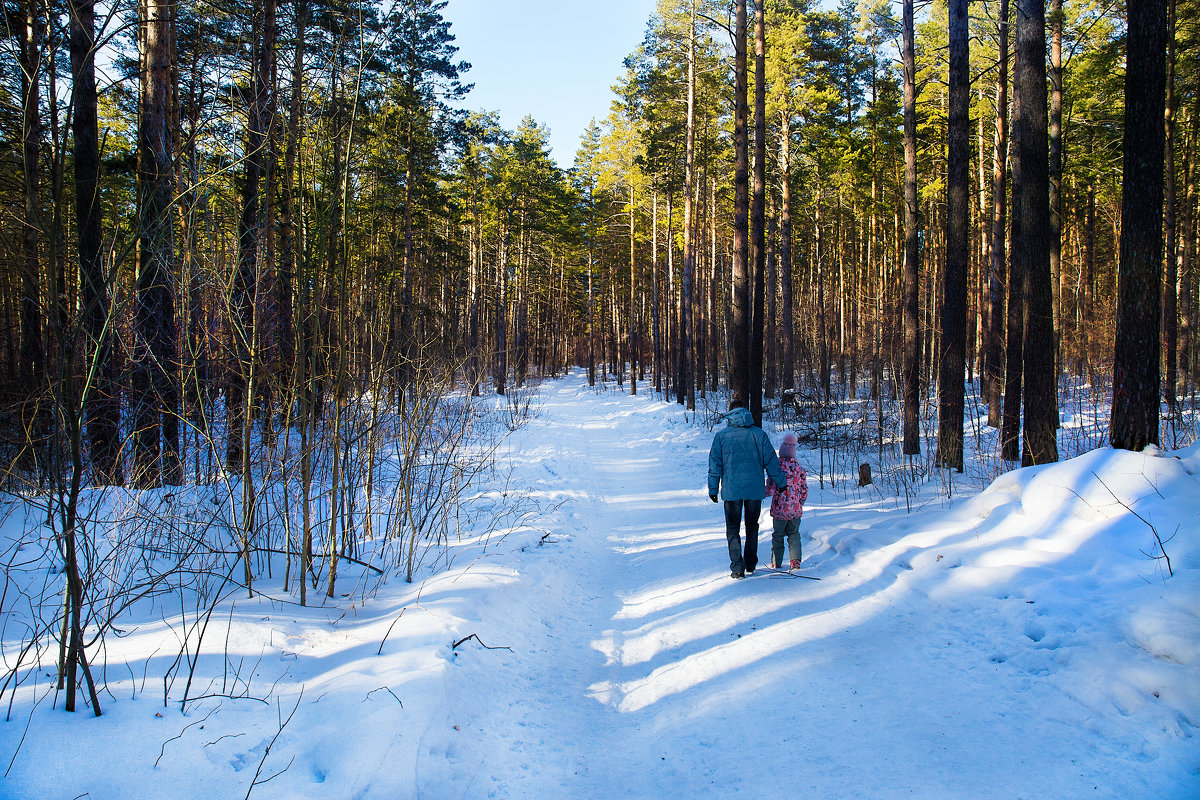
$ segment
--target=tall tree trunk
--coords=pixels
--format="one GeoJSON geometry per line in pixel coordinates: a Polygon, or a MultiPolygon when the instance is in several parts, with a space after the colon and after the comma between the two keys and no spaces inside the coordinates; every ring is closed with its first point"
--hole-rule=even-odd
{"type": "Polygon", "coordinates": [[[658,264],[658,197],[656,191],[652,197],[651,272],[651,287],[652,291],[651,304],[651,318],[653,349],[653,372],[654,390],[661,394],[663,390],[662,374],[663,370],[663,354],[662,350],[660,308],[662,304],[658,264]]]}
{"type": "Polygon", "coordinates": [[[637,394],[637,388],[639,353],[639,343],[638,339],[639,325],[637,310],[637,291],[638,287],[636,261],[636,218],[637,214],[636,201],[636,194],[632,181],[630,185],[629,222],[629,318],[628,337],[629,347],[631,396],[637,394]]]}
{"type": "Polygon", "coordinates": [[[903,295],[904,321],[903,454],[917,456],[920,452],[920,434],[919,430],[920,398],[921,335],[919,302],[920,282],[919,200],[917,188],[916,117],[916,76],[913,7],[913,0],[904,0],[902,26],[903,103],[904,151],[905,160],[904,179],[904,227],[905,233],[903,295]]]}
{"type": "Polygon", "coordinates": [[[993,157],[991,235],[988,291],[990,308],[988,322],[986,357],[988,424],[995,428],[1001,428],[1002,401],[1004,384],[1006,264],[1007,260],[1006,243],[1007,211],[1006,183],[1008,148],[1007,140],[1008,116],[1009,0],[1001,0],[998,25],[999,53],[996,90],[995,129],[993,157]]]}
{"type": "MultiPolygon", "coordinates": [[[[503,240],[497,265],[497,286],[495,330],[496,342],[496,353],[493,377],[497,395],[505,395],[508,368],[507,335],[508,274],[508,263],[511,240],[511,211],[501,236],[503,240]]],[[[592,260],[589,253],[589,299],[592,295],[591,282],[592,260]]],[[[592,337],[594,343],[594,323],[592,337]]],[[[594,360],[592,368],[594,376],[594,360]]]]}
{"type": "Polygon", "coordinates": [[[784,109],[781,113],[780,136],[780,196],[781,200],[780,217],[780,285],[782,310],[781,323],[782,366],[779,386],[784,392],[795,387],[794,349],[792,237],[790,175],[790,110],[784,109]]]}
{"type": "Polygon", "coordinates": [[[1163,198],[1165,59],[1167,31],[1167,0],[1145,0],[1129,4],[1122,181],[1123,186],[1117,315],[1110,441],[1114,448],[1142,451],[1148,444],[1159,444],[1160,352],[1163,198]]]}
{"type": "Polygon", "coordinates": [[[296,173],[299,152],[301,103],[303,97],[304,57],[309,8],[308,0],[295,0],[295,34],[291,75],[292,83],[288,112],[288,122],[284,152],[284,165],[281,186],[280,257],[277,304],[279,316],[278,346],[286,361],[285,369],[288,375],[290,387],[287,399],[294,398],[299,393],[304,377],[301,372],[303,364],[296,349],[297,343],[293,321],[292,295],[296,283],[298,255],[302,252],[298,245],[296,173]]]}
{"type": "Polygon", "coordinates": [[[41,268],[39,249],[43,228],[41,210],[40,165],[42,130],[40,111],[40,83],[43,79],[40,46],[39,5],[32,0],[23,6],[20,52],[22,122],[22,157],[24,204],[19,312],[21,335],[19,378],[24,396],[21,413],[23,466],[32,469],[39,461],[34,454],[42,448],[46,414],[42,406],[46,399],[43,395],[46,367],[42,333],[41,268]]]}
{"type": "Polygon", "coordinates": [[[1048,139],[1049,173],[1049,236],[1051,284],[1053,293],[1053,323],[1055,334],[1056,373],[1062,358],[1063,308],[1065,301],[1063,290],[1065,283],[1061,261],[1062,241],[1062,195],[1061,188],[1063,169],[1062,105],[1063,99],[1062,45],[1063,19],[1062,0],[1050,0],[1049,20],[1051,35],[1049,81],[1050,90],[1048,139]]]}
{"type": "Polygon", "coordinates": [[[967,287],[970,254],[968,237],[970,148],[969,143],[969,65],[967,0],[952,0],[949,9],[949,94],[946,261],[942,272],[941,347],[938,394],[939,398],[939,431],[936,463],[961,472],[963,467],[964,383],[966,351],[966,325],[967,287]]]}
{"type": "Polygon", "coordinates": [[[1166,273],[1162,294],[1163,306],[1162,312],[1163,340],[1165,351],[1165,379],[1163,387],[1169,412],[1175,413],[1177,399],[1176,388],[1178,377],[1178,301],[1177,282],[1178,278],[1176,210],[1175,131],[1175,52],[1176,0],[1169,0],[1167,36],[1167,62],[1165,116],[1165,173],[1164,224],[1166,239],[1166,251],[1165,255],[1166,273]]]}
{"type": "MultiPolygon", "coordinates": [[[[405,168],[403,212],[404,237],[402,254],[401,287],[400,373],[399,380],[401,387],[407,388],[411,380],[414,354],[417,350],[414,338],[412,285],[414,268],[413,264],[414,250],[413,209],[414,195],[412,185],[415,173],[413,161],[413,152],[415,144],[414,109],[408,107],[405,111],[406,122],[405,139],[405,168]]],[[[411,98],[415,93],[415,86],[410,83],[407,96],[411,98]]]]}
{"type": "Polygon", "coordinates": [[[1197,210],[1196,159],[1198,143],[1200,139],[1200,91],[1194,93],[1191,121],[1192,129],[1188,146],[1185,170],[1185,198],[1181,228],[1183,242],[1179,248],[1178,280],[1180,288],[1178,293],[1180,306],[1178,367],[1180,391],[1185,393],[1196,384],[1192,358],[1197,348],[1193,340],[1197,294],[1195,275],[1196,215],[1197,210]]]}
{"type": "Polygon", "coordinates": [[[977,88],[977,100],[980,111],[976,130],[977,140],[976,184],[977,204],[973,230],[977,232],[979,249],[975,254],[976,259],[972,269],[971,285],[977,293],[973,295],[973,315],[969,322],[971,341],[968,380],[973,380],[973,375],[978,374],[981,401],[986,402],[989,391],[985,361],[987,344],[986,333],[988,323],[989,301],[988,285],[990,266],[990,215],[987,190],[990,182],[987,172],[987,150],[985,117],[986,99],[985,88],[982,81],[977,88]]]}
{"type": "Polygon", "coordinates": [[[1023,392],[1022,465],[1050,463],[1058,459],[1056,439],[1057,425],[1053,314],[1053,297],[1050,258],[1049,190],[1045,58],[1045,0],[1019,0],[1017,9],[1013,181],[1013,272],[1020,275],[1024,291],[1023,392]]]}
{"type": "MultiPolygon", "coordinates": [[[[595,302],[593,281],[594,261],[593,225],[589,225],[587,265],[588,338],[588,380],[589,386],[594,386],[596,381],[596,343],[595,320],[595,302]]],[[[594,187],[590,191],[591,216],[593,224],[595,214],[594,187]]],[[[497,333],[502,338],[503,311],[498,308],[497,313],[499,327],[497,333]]],[[[497,384],[498,394],[503,394],[503,381],[497,384]]],[[[504,301],[503,292],[500,291],[500,304],[504,301]]],[[[502,347],[502,342],[497,344],[497,351],[502,347]]]]}
{"type": "Polygon", "coordinates": [[[1080,327],[1082,335],[1081,351],[1086,359],[1090,378],[1094,371],[1095,360],[1092,351],[1091,341],[1094,316],[1093,310],[1096,252],[1097,245],[1095,188],[1089,184],[1086,191],[1084,262],[1081,268],[1083,273],[1081,280],[1082,288],[1080,303],[1080,327]]]}
{"type": "Polygon", "coordinates": [[[169,6],[159,0],[148,0],[142,5],[146,19],[142,20],[144,48],[141,96],[141,123],[139,127],[138,197],[139,257],[136,302],[133,382],[134,392],[134,482],[142,487],[156,486],[161,479],[171,484],[181,480],[177,436],[172,436],[170,428],[177,424],[178,400],[174,386],[175,343],[173,296],[173,243],[171,217],[172,177],[171,138],[168,129],[169,59],[169,6]]]}
{"type": "Polygon", "coordinates": [[[259,250],[265,220],[260,199],[266,138],[268,73],[264,74],[263,64],[268,64],[267,6],[273,5],[273,0],[263,0],[255,4],[250,92],[244,143],[243,176],[238,245],[238,263],[233,285],[231,331],[234,363],[228,384],[226,470],[247,479],[249,410],[254,404],[252,377],[258,374],[259,340],[258,320],[259,250]]]}
{"type": "Polygon", "coordinates": [[[765,315],[764,301],[766,262],[765,221],[766,122],[765,109],[766,76],[765,71],[765,25],[764,0],[755,0],[755,128],[751,239],[751,251],[753,255],[753,321],[750,336],[750,408],[756,424],[761,428],[763,415],[763,378],[765,315]]]}
{"type": "Polygon", "coordinates": [[[695,188],[695,174],[694,165],[696,78],[695,73],[695,0],[691,0],[688,36],[688,77],[685,146],[685,160],[683,225],[684,247],[680,305],[680,351],[678,355],[677,380],[677,401],[690,409],[695,409],[695,390],[692,372],[693,357],[692,304],[692,291],[696,260],[696,247],[693,214],[693,203],[695,188]]]}
{"type": "Polygon", "coordinates": [[[720,268],[717,243],[717,215],[716,178],[709,176],[709,216],[710,256],[708,290],[708,324],[709,328],[708,339],[709,343],[708,356],[709,390],[715,395],[718,390],[720,362],[719,346],[721,342],[721,321],[724,317],[724,311],[718,301],[718,290],[721,283],[723,273],[720,268]]]}
{"type": "Polygon", "coordinates": [[[776,398],[779,360],[779,332],[777,324],[777,303],[779,282],[777,273],[778,257],[777,241],[778,213],[774,193],[769,193],[769,210],[766,235],[767,249],[765,285],[766,311],[764,331],[764,400],[772,400],[776,398]]]}
{"type": "Polygon", "coordinates": [[[749,343],[751,319],[751,267],[749,261],[749,237],[748,122],[746,45],[747,39],[746,0],[736,0],[734,44],[735,48],[734,174],[734,193],[732,323],[729,358],[732,401],[748,405],[751,393],[749,355],[749,343]]]}
{"type": "MultiPolygon", "coordinates": [[[[819,378],[822,394],[826,402],[831,401],[831,382],[832,364],[831,330],[828,323],[827,304],[827,296],[825,288],[825,256],[827,247],[822,218],[823,192],[819,187],[815,204],[814,237],[814,255],[812,261],[812,276],[816,286],[818,340],[819,354],[819,378]]],[[[818,171],[816,184],[821,187],[821,177],[818,171]]]]}
{"type": "Polygon", "coordinates": [[[120,445],[119,427],[120,401],[117,388],[113,346],[115,327],[110,319],[109,288],[102,253],[101,212],[99,197],[99,147],[94,56],[95,36],[94,0],[78,0],[70,5],[71,27],[70,50],[73,76],[75,203],[80,272],[80,306],[86,343],[84,356],[88,374],[94,374],[94,380],[85,387],[84,410],[87,421],[90,452],[97,482],[119,484],[121,480],[118,457],[120,445]]]}
{"type": "MultiPolygon", "coordinates": [[[[1016,144],[1017,112],[1020,95],[1016,85],[1021,64],[1018,44],[1014,68],[1013,173],[1013,203],[1012,226],[1009,235],[1014,250],[1011,254],[1007,296],[1004,394],[1000,440],[1001,459],[1018,462],[1021,458],[1021,441],[1020,437],[1023,388],[1024,343],[1025,339],[1026,277],[1024,271],[1025,260],[1017,257],[1015,250],[1021,236],[1020,227],[1024,221],[1018,214],[1016,197],[1018,192],[1016,162],[1019,157],[1016,144]]],[[[1022,23],[1023,7],[1018,0],[1018,32],[1022,23]]]]}

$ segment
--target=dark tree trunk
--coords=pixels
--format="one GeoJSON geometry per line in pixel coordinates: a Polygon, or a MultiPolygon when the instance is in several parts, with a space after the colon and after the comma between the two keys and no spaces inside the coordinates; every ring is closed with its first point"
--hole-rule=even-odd
{"type": "Polygon", "coordinates": [[[968,237],[970,148],[969,143],[969,68],[967,0],[951,0],[949,11],[949,92],[946,262],[942,271],[941,352],[939,375],[939,430],[936,463],[961,472],[963,467],[964,383],[965,378],[967,287],[970,254],[968,237]]]}
{"type": "Polygon", "coordinates": [[[1176,0],[1169,0],[1167,37],[1168,41],[1165,118],[1165,173],[1164,224],[1166,239],[1165,265],[1166,269],[1162,299],[1163,344],[1165,349],[1165,379],[1163,386],[1169,411],[1175,413],[1177,399],[1176,388],[1178,377],[1178,297],[1177,284],[1179,271],[1177,261],[1176,194],[1177,190],[1175,163],[1175,94],[1174,90],[1175,56],[1176,0]]]}
{"type": "Polygon", "coordinates": [[[904,182],[904,226],[905,234],[903,287],[904,328],[903,451],[907,456],[920,454],[920,434],[919,430],[920,394],[921,340],[919,298],[920,282],[919,202],[917,189],[916,118],[916,76],[913,7],[913,0],[903,0],[902,38],[904,151],[905,157],[904,182]]]}
{"type": "Polygon", "coordinates": [[[289,101],[288,120],[281,187],[280,260],[278,285],[278,344],[290,385],[289,398],[294,397],[303,381],[303,375],[299,372],[303,364],[296,350],[297,341],[293,321],[292,297],[297,275],[299,249],[296,201],[296,171],[299,153],[300,127],[300,114],[303,91],[305,40],[309,13],[307,0],[298,0],[295,4],[295,39],[292,69],[292,87],[289,101]]]}
{"type": "Polygon", "coordinates": [[[268,76],[262,66],[269,63],[266,7],[273,1],[266,0],[262,5],[256,4],[255,11],[250,96],[246,125],[241,217],[239,223],[238,265],[233,284],[231,331],[234,360],[228,386],[226,468],[232,474],[244,474],[248,461],[248,444],[245,440],[249,411],[254,402],[252,381],[257,377],[259,348],[258,277],[258,252],[264,226],[260,190],[264,168],[266,139],[268,76]]]}
{"type": "Polygon", "coordinates": [[[134,452],[133,481],[144,488],[161,482],[176,483],[183,480],[178,455],[178,397],[175,378],[175,327],[173,301],[173,242],[171,216],[172,176],[171,136],[168,128],[170,27],[168,6],[158,0],[148,0],[144,5],[143,31],[145,59],[142,76],[141,123],[139,128],[138,193],[139,257],[135,319],[133,384],[134,396],[134,452]]]}
{"type": "Polygon", "coordinates": [[[1187,153],[1185,172],[1186,191],[1181,228],[1183,240],[1179,249],[1179,266],[1178,270],[1180,315],[1178,364],[1180,391],[1186,393],[1195,383],[1192,358],[1196,348],[1193,331],[1196,310],[1197,290],[1195,277],[1196,213],[1197,208],[1196,163],[1197,148],[1200,137],[1200,92],[1195,92],[1191,117],[1192,127],[1187,153]]]}
{"type": "Polygon", "coordinates": [[[1097,246],[1095,190],[1090,184],[1086,191],[1084,262],[1082,266],[1080,308],[1080,326],[1082,335],[1081,350],[1088,364],[1089,374],[1093,369],[1094,359],[1090,342],[1093,322],[1093,297],[1095,278],[1096,244],[1097,246]]]}
{"type": "Polygon", "coordinates": [[[749,342],[751,319],[751,266],[749,262],[749,233],[748,122],[746,45],[747,39],[746,0],[736,0],[735,32],[734,191],[732,318],[729,355],[730,373],[729,383],[733,401],[749,405],[751,393],[749,355],[749,342]]]}
{"type": "Polygon", "coordinates": [[[753,256],[753,322],[750,334],[750,408],[756,424],[761,428],[763,416],[763,393],[765,310],[764,300],[766,263],[765,218],[766,127],[765,108],[765,37],[764,0],[755,1],[755,131],[751,233],[751,252],[753,256]]]}
{"type": "Polygon", "coordinates": [[[1167,0],[1145,0],[1129,4],[1122,184],[1123,188],[1116,333],[1110,442],[1114,448],[1142,451],[1148,444],[1159,444],[1160,352],[1163,198],[1165,60],[1167,29],[1167,0]]]}
{"type": "Polygon", "coordinates": [[[41,76],[39,5],[31,0],[22,9],[23,24],[19,53],[21,79],[22,129],[21,135],[24,200],[23,232],[20,265],[21,286],[19,305],[21,339],[19,376],[23,398],[21,411],[23,466],[32,469],[40,460],[33,455],[42,448],[45,429],[44,388],[46,368],[42,333],[41,272],[39,246],[42,235],[40,174],[41,142],[42,135],[39,82],[41,76]]]}
{"type": "MultiPolygon", "coordinates": [[[[510,225],[506,225],[502,234],[503,242],[497,266],[497,274],[495,314],[495,327],[496,347],[493,379],[497,395],[505,395],[508,369],[507,334],[508,270],[507,263],[511,240],[510,225]]],[[[589,297],[591,297],[591,269],[589,265],[589,297]]],[[[594,355],[590,372],[594,376],[594,355]]],[[[594,343],[594,324],[592,337],[594,343]]],[[[593,376],[590,381],[594,383],[593,376]]]]}
{"type": "Polygon", "coordinates": [[[999,58],[996,89],[996,107],[992,186],[993,208],[992,213],[989,279],[989,312],[986,350],[987,398],[990,426],[1000,429],[1004,380],[1004,339],[1006,308],[1005,302],[1007,262],[1006,242],[1007,210],[1006,183],[1008,147],[1007,142],[1008,114],[1008,0],[1001,0],[999,15],[999,58]]]}
{"type": "Polygon", "coordinates": [[[1022,465],[1050,463],[1058,459],[1056,440],[1057,426],[1053,315],[1053,296],[1050,266],[1049,188],[1045,58],[1045,0],[1019,0],[1017,11],[1013,185],[1013,272],[1021,275],[1025,304],[1023,354],[1023,390],[1022,465]]]}
{"type": "MultiPolygon", "coordinates": [[[[592,250],[592,245],[589,239],[587,300],[588,304],[588,380],[589,386],[594,386],[596,381],[596,344],[595,321],[595,303],[593,281],[594,260],[592,250]]],[[[504,316],[501,308],[497,308],[497,323],[499,327],[496,334],[501,340],[497,345],[497,353],[502,345],[504,316]]],[[[497,382],[497,394],[503,394],[503,380],[497,382]]],[[[499,293],[501,304],[504,300],[502,289],[499,293]]]]}
{"type": "Polygon", "coordinates": [[[72,3],[70,49],[73,78],[72,85],[74,112],[73,122],[76,208],[79,249],[81,314],[86,342],[84,357],[89,372],[95,375],[93,383],[85,388],[84,411],[87,419],[90,454],[97,482],[119,484],[121,480],[118,457],[120,445],[119,428],[120,407],[114,359],[113,333],[109,323],[109,290],[102,253],[101,212],[99,200],[99,149],[94,54],[94,3],[90,0],[72,3]]]}
{"type": "Polygon", "coordinates": [[[1022,58],[1028,59],[1028,52],[1023,57],[1020,51],[1021,26],[1030,24],[1025,18],[1026,12],[1022,0],[1018,0],[1017,8],[1018,20],[1017,24],[1018,38],[1014,70],[1013,171],[1013,206],[1011,234],[1012,249],[1009,274],[1006,316],[1006,333],[1003,410],[1000,437],[1001,459],[1009,461],[1021,461],[1021,416],[1024,372],[1025,312],[1027,301],[1026,290],[1027,286],[1025,270],[1026,259],[1019,258],[1016,251],[1023,238],[1022,227],[1026,221],[1018,207],[1018,172],[1017,165],[1020,155],[1017,133],[1020,129],[1021,90],[1018,85],[1021,79],[1022,58]]]}

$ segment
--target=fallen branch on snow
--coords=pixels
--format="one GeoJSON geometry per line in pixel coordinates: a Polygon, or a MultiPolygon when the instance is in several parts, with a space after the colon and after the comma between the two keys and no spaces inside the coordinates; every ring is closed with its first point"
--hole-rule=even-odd
{"type": "Polygon", "coordinates": [[[452,650],[456,650],[458,646],[463,644],[471,639],[475,639],[484,649],[493,650],[504,649],[513,652],[511,647],[505,646],[487,646],[478,636],[478,635],[474,633],[452,644],[452,650]]]}

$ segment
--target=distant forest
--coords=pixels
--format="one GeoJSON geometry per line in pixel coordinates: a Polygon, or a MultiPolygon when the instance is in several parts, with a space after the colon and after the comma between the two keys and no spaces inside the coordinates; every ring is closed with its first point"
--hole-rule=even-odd
{"type": "Polygon", "coordinates": [[[961,469],[963,384],[976,380],[1009,460],[1054,461],[1056,384],[1069,373],[1099,384],[1115,380],[1112,442],[1137,449],[1159,439],[1160,407],[1170,415],[1196,388],[1197,137],[1200,132],[1200,8],[1194,0],[1125,3],[1001,0],[893,4],[883,1],[662,2],[618,81],[619,102],[588,131],[569,171],[549,159],[545,130],[529,117],[512,132],[487,115],[465,113],[468,71],[438,1],[256,3],[225,9],[188,2],[102,5],[30,1],[7,4],[2,121],[0,296],[0,432],[8,486],[123,482],[145,487],[248,472],[272,431],[326,426],[340,406],[374,392],[395,407],[417,382],[499,392],[583,364],[594,378],[667,393],[688,405],[724,388],[748,401],[760,420],[764,401],[867,391],[903,402],[903,451],[917,453],[918,404],[937,393],[938,463],[961,469]]]}

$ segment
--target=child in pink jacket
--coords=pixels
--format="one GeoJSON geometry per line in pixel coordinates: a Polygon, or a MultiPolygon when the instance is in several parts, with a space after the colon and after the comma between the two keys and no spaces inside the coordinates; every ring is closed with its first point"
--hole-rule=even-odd
{"type": "Polygon", "coordinates": [[[799,526],[808,492],[806,472],[795,458],[797,439],[795,433],[785,433],[778,451],[781,468],[787,479],[787,486],[778,491],[772,483],[767,484],[767,494],[772,497],[770,514],[773,519],[772,552],[770,568],[779,569],[783,562],[783,545],[786,538],[791,569],[799,568],[802,557],[799,526]]]}

